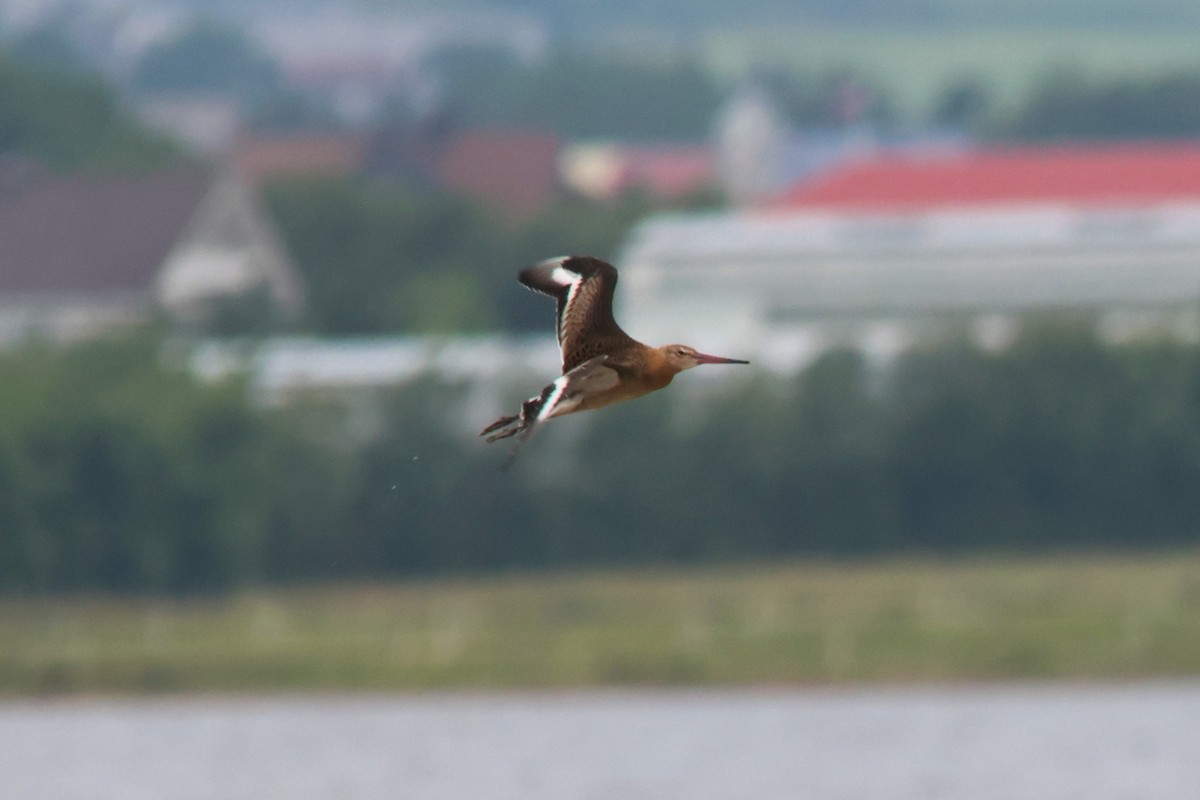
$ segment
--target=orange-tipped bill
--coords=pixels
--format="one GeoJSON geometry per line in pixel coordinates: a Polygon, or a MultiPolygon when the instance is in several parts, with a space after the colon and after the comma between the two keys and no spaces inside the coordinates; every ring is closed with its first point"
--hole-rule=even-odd
{"type": "Polygon", "coordinates": [[[700,353],[696,353],[696,362],[699,364],[749,364],[750,361],[722,357],[700,353]]]}

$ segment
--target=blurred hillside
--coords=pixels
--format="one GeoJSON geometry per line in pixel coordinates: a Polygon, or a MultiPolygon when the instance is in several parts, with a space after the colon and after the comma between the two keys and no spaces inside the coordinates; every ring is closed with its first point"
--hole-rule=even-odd
{"type": "MultiPolygon", "coordinates": [[[[289,124],[372,119],[404,109],[420,113],[454,98],[459,89],[437,63],[447,51],[469,49],[494,69],[502,58],[531,69],[552,62],[606,61],[613,74],[594,74],[591,92],[653,91],[654,78],[643,87],[627,78],[630,69],[687,67],[717,80],[720,91],[760,74],[778,72],[806,77],[850,73],[887,97],[888,105],[911,125],[934,113],[947,92],[965,81],[981,87],[1006,104],[1017,103],[1050,72],[1074,71],[1087,78],[1144,80],[1158,73],[1195,71],[1199,66],[1193,45],[1200,13],[1183,1],[1041,4],[1020,0],[987,4],[972,2],[813,2],[797,4],[760,0],[748,3],[664,1],[638,4],[462,1],[324,2],[114,3],[98,0],[74,4],[70,14],[55,0],[8,0],[0,5],[0,33],[20,55],[52,63],[99,70],[119,84],[144,93],[185,89],[232,95],[262,121],[289,124]]],[[[553,104],[512,106],[507,112],[527,123],[557,112],[553,104]]],[[[693,102],[702,94],[695,89],[665,96],[671,104],[693,102]]],[[[590,94],[560,90],[553,100],[587,108],[574,102],[590,94]]],[[[636,115],[606,115],[609,125],[639,125],[636,115]]],[[[641,113],[661,117],[663,111],[647,103],[641,113]]],[[[506,95],[490,98],[493,115],[506,95]]],[[[464,88],[479,100],[480,85],[464,88]]],[[[480,112],[467,97],[467,114],[480,112]]],[[[559,86],[579,83],[564,76],[559,86]]],[[[486,69],[475,77],[492,80],[486,69]]]]}
{"type": "Polygon", "coordinates": [[[596,0],[489,0],[377,0],[367,3],[309,0],[299,3],[285,3],[280,0],[219,1],[192,0],[193,7],[252,10],[259,13],[287,7],[354,6],[427,13],[441,11],[500,7],[543,18],[565,31],[603,35],[615,30],[643,27],[664,33],[674,31],[688,34],[721,26],[766,27],[793,20],[809,24],[860,24],[869,22],[931,26],[959,25],[1104,26],[1121,26],[1136,22],[1146,25],[1175,25],[1200,22],[1200,11],[1184,0],[1150,0],[1140,3],[1129,0],[1101,0],[1095,3],[1071,2],[1049,5],[1031,0],[1010,0],[987,4],[969,0],[849,0],[808,0],[798,3],[775,0],[750,0],[734,4],[720,0],[651,0],[639,3],[614,4],[596,0]]]}

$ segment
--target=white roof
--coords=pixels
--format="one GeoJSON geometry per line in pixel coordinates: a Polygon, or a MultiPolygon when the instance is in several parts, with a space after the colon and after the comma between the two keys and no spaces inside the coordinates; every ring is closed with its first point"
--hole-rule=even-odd
{"type": "Polygon", "coordinates": [[[698,297],[720,298],[724,304],[756,307],[769,314],[843,315],[876,313],[881,309],[905,312],[948,310],[1010,310],[1050,306],[1087,307],[1110,304],[1179,302],[1200,297],[1200,203],[1143,207],[1081,208],[1045,205],[882,215],[818,212],[771,215],[737,214],[657,217],[642,225],[631,238],[621,260],[625,305],[638,317],[678,302],[696,303],[698,297]]]}
{"type": "Polygon", "coordinates": [[[514,373],[543,373],[552,378],[559,368],[559,353],[552,333],[536,337],[500,336],[455,337],[405,337],[358,339],[277,338],[251,344],[210,341],[196,346],[191,357],[192,370],[205,379],[217,379],[235,373],[249,373],[255,391],[268,400],[308,390],[371,388],[394,386],[429,372],[450,380],[495,381],[514,373]]]}

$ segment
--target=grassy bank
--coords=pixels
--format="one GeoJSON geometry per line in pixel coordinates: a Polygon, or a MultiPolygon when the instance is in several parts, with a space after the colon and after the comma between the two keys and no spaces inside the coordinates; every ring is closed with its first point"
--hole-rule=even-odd
{"type": "Polygon", "coordinates": [[[545,687],[628,684],[730,684],[1067,678],[1100,679],[1200,674],[1200,556],[1180,553],[1174,556],[1059,558],[965,562],[909,561],[863,564],[802,564],[681,571],[637,571],[256,591],[218,600],[164,601],[87,598],[0,601],[0,692],[144,691],[465,687],[545,687]]]}

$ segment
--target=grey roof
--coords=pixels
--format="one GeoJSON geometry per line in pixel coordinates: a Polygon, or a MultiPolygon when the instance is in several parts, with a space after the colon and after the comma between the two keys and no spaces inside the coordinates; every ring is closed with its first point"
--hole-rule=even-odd
{"type": "Polygon", "coordinates": [[[190,166],[137,175],[54,175],[24,166],[0,164],[0,295],[88,294],[148,291],[173,246],[179,241],[214,179],[210,170],[190,166]]]}

